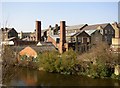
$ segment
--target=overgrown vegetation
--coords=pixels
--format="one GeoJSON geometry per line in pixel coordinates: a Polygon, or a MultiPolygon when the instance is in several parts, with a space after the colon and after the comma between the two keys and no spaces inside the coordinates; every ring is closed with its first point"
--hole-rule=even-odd
{"type": "MultiPolygon", "coordinates": [[[[120,64],[118,56],[116,54],[109,51],[109,46],[107,44],[103,43],[98,43],[100,44],[93,47],[88,52],[81,54],[83,55],[78,55],[76,52],[71,49],[70,50],[63,53],[64,54],[58,54],[60,53],[56,51],[48,52],[39,53],[37,57],[38,58],[34,58],[25,56],[20,56],[21,62],[23,64],[28,67],[32,67],[37,68],[41,70],[41,69],[49,72],[53,72],[63,74],[71,74],[86,75],[93,78],[104,78],[109,77],[117,79],[120,79],[120,75],[116,76],[114,73],[114,68],[116,64],[120,64]],[[26,63],[27,61],[27,65],[26,63]]],[[[16,57],[14,51],[11,50],[10,47],[5,47],[3,54],[3,74],[4,78],[7,70],[8,72],[7,66],[8,68],[8,64],[5,63],[7,62],[12,63],[10,64],[16,63],[16,57]]]]}
{"type": "Polygon", "coordinates": [[[15,74],[11,72],[13,71],[10,71],[14,69],[15,73],[17,73],[16,70],[18,67],[16,66],[15,68],[14,63],[16,63],[16,58],[15,60],[16,57],[14,51],[9,47],[11,46],[4,46],[4,49],[2,55],[2,82],[3,84],[7,82],[13,78],[14,78],[15,74]]]}
{"type": "Polygon", "coordinates": [[[102,78],[111,77],[114,73],[114,66],[117,64],[119,64],[117,55],[109,51],[109,47],[108,45],[104,43],[100,43],[100,44],[93,47],[89,52],[85,53],[80,56],[79,55],[79,60],[81,67],[80,74],[87,75],[94,78],[100,78],[98,77],[102,78]]]}
{"type": "Polygon", "coordinates": [[[76,65],[78,64],[77,61],[77,55],[71,48],[70,50],[66,52],[61,55],[57,52],[55,51],[51,52],[47,52],[43,53],[38,56],[39,60],[39,65],[41,68],[42,66],[45,71],[53,72],[57,72],[63,74],[75,74],[75,73],[77,70],[76,65]]]}
{"type": "Polygon", "coordinates": [[[39,61],[39,65],[40,69],[41,67],[46,71],[51,72],[55,72],[63,74],[74,74],[85,75],[89,76],[93,78],[102,78],[111,77],[113,78],[114,71],[114,67],[116,64],[120,64],[118,63],[118,59],[117,55],[109,51],[109,46],[107,44],[103,43],[99,43],[99,45],[95,45],[91,50],[87,52],[82,54],[83,55],[77,55],[77,53],[76,53],[71,49],[68,51],[60,55],[59,53],[54,51],[55,52],[46,52],[41,54],[40,53],[38,57],[39,61]]]}

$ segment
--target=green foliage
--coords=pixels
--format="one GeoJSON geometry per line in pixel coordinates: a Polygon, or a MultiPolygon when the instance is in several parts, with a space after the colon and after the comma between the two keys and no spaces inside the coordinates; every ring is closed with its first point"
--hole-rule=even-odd
{"type": "Polygon", "coordinates": [[[66,52],[61,55],[57,52],[56,51],[50,52],[46,52],[41,54],[40,53],[38,57],[39,59],[39,66],[44,68],[46,71],[53,72],[57,72],[63,74],[74,74],[76,70],[76,68],[77,60],[76,62],[77,57],[76,53],[71,49],[70,50],[66,52]]]}
{"type": "Polygon", "coordinates": [[[119,79],[120,81],[120,75],[115,75],[114,72],[111,76],[111,78],[115,79],[119,79]]]}

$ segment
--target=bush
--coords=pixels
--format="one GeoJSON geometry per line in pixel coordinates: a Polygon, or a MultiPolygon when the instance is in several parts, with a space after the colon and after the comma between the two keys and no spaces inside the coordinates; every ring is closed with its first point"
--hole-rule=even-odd
{"type": "Polygon", "coordinates": [[[85,69],[84,74],[91,76],[94,78],[100,77],[102,78],[106,77],[110,77],[114,71],[113,71],[112,67],[113,68],[115,64],[115,62],[118,58],[117,59],[115,54],[110,52],[109,50],[109,46],[104,43],[100,43],[100,44],[93,47],[89,52],[85,53],[80,56],[79,55],[79,60],[81,67],[81,69],[85,69]],[[85,64],[84,66],[82,62],[84,62],[88,65],[86,66],[85,64]]]}
{"type": "Polygon", "coordinates": [[[51,72],[57,72],[63,74],[75,74],[75,72],[77,69],[76,70],[77,66],[77,59],[76,61],[77,57],[77,55],[71,48],[70,50],[66,52],[61,55],[57,52],[53,51],[54,52],[47,52],[43,53],[38,56],[39,60],[39,66],[44,68],[44,70],[51,72]]]}
{"type": "Polygon", "coordinates": [[[119,79],[120,81],[120,75],[115,75],[114,72],[111,76],[111,78],[115,79],[119,79]]]}

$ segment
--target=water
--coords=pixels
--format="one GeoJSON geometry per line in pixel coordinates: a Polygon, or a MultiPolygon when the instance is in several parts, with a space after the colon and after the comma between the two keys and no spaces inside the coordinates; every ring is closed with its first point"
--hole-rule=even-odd
{"type": "MultiPolygon", "coordinates": [[[[119,80],[115,80],[108,78],[110,79],[93,79],[85,76],[71,75],[63,75],[56,73],[49,73],[42,71],[33,70],[26,68],[19,68],[15,71],[11,70],[15,73],[12,73],[15,75],[11,78],[10,79],[10,80],[4,83],[5,85],[10,86],[120,86],[120,82],[119,80]]],[[[7,76],[6,78],[7,79],[7,76]]]]}

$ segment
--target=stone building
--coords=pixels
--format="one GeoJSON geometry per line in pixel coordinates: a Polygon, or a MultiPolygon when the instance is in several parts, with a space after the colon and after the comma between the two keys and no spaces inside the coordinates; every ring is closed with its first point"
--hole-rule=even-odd
{"type": "Polygon", "coordinates": [[[91,40],[92,44],[98,43],[96,42],[98,41],[101,42],[99,41],[105,42],[110,45],[112,44],[112,39],[115,35],[115,31],[113,27],[112,28],[111,24],[107,23],[103,24],[101,24],[89,25],[83,28],[82,30],[87,32],[91,37],[91,40]]]}
{"type": "Polygon", "coordinates": [[[2,32],[2,41],[5,41],[9,39],[10,38],[14,37],[18,38],[18,34],[16,30],[13,28],[1,28],[2,32]]]}

